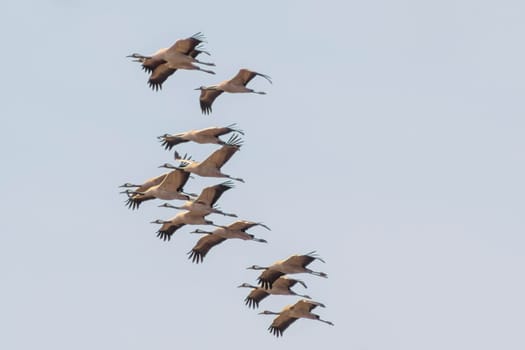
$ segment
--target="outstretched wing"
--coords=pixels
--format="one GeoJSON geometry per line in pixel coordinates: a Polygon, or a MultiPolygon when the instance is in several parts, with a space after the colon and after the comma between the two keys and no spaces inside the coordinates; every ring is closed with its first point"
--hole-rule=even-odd
{"type": "Polygon", "coordinates": [[[244,220],[239,220],[227,226],[227,229],[234,231],[245,231],[252,227],[260,225],[263,225],[260,223],[244,220]]]}
{"type": "Polygon", "coordinates": [[[256,72],[246,69],[240,69],[236,76],[231,79],[230,81],[235,84],[240,85],[246,85],[256,76],[260,76],[272,83],[271,78],[267,75],[256,72]]]}
{"type": "Polygon", "coordinates": [[[287,260],[287,262],[293,265],[296,265],[305,267],[315,260],[319,260],[323,262],[325,261],[319,257],[315,254],[315,251],[314,251],[307,254],[301,255],[296,255],[290,256],[287,260]]]}
{"type": "Polygon", "coordinates": [[[228,229],[234,231],[240,230],[241,231],[245,231],[250,228],[254,226],[259,225],[255,222],[243,220],[239,220],[227,226],[228,229]]]}
{"type": "MultiPolygon", "coordinates": [[[[189,37],[189,38],[177,40],[175,43],[170,49],[173,49],[178,52],[187,55],[189,55],[200,43],[204,42],[205,39],[201,32],[199,32],[189,37]]],[[[200,53],[202,51],[196,50],[200,53]]]]}
{"type": "Polygon", "coordinates": [[[176,70],[169,67],[167,63],[162,63],[153,69],[151,74],[148,80],[148,85],[155,91],[162,90],[162,84],[166,81],[168,77],[172,75],[176,70]]]}
{"type": "Polygon", "coordinates": [[[198,134],[205,136],[217,137],[220,136],[227,134],[233,131],[238,131],[233,129],[232,130],[233,125],[232,123],[232,127],[228,126],[229,127],[211,127],[203,129],[197,131],[198,134]]]}
{"type": "Polygon", "coordinates": [[[181,143],[189,142],[189,140],[186,140],[179,136],[175,135],[168,135],[166,136],[162,136],[158,138],[161,140],[161,144],[166,150],[170,150],[175,146],[181,143]]]}
{"type": "Polygon", "coordinates": [[[156,68],[165,63],[166,63],[166,61],[160,58],[156,57],[152,57],[148,58],[141,59],[138,61],[142,61],[142,68],[145,72],[149,73],[153,72],[156,68]]]}
{"type": "Polygon", "coordinates": [[[257,280],[260,285],[265,289],[269,289],[273,287],[273,282],[277,280],[280,277],[284,275],[285,274],[281,272],[273,269],[266,269],[266,270],[262,272],[259,276],[257,280]]]}
{"type": "Polygon", "coordinates": [[[241,148],[235,145],[223,145],[220,149],[215,151],[207,158],[202,162],[203,166],[207,166],[214,167],[220,170],[223,165],[241,148]]]}
{"type": "Polygon", "coordinates": [[[314,309],[318,306],[323,307],[325,307],[325,305],[319,302],[317,302],[310,300],[302,299],[298,301],[290,308],[295,312],[303,313],[307,313],[314,309]]]}
{"type": "Polygon", "coordinates": [[[246,305],[251,308],[258,308],[259,306],[260,301],[267,297],[269,294],[264,290],[260,288],[254,288],[244,300],[246,305]]]}
{"type": "Polygon", "coordinates": [[[185,225],[184,223],[176,224],[166,223],[161,226],[161,227],[157,232],[157,237],[165,241],[169,241],[176,230],[177,230],[185,225]]]}
{"type": "Polygon", "coordinates": [[[234,187],[232,181],[227,181],[220,184],[204,188],[201,193],[195,201],[196,202],[201,203],[210,207],[214,205],[224,192],[234,187]]]}
{"type": "Polygon", "coordinates": [[[164,190],[172,192],[181,192],[184,186],[189,179],[190,173],[183,171],[184,170],[175,169],[167,175],[160,185],[164,190]]]}
{"type": "Polygon", "coordinates": [[[201,238],[200,238],[196,244],[188,254],[189,255],[188,259],[192,260],[192,262],[196,263],[203,262],[204,257],[205,257],[211,248],[221,243],[226,239],[218,235],[213,234],[209,234],[201,238]]]}
{"type": "Polygon", "coordinates": [[[210,114],[212,111],[212,105],[214,101],[219,95],[223,93],[223,91],[221,90],[209,89],[202,89],[201,92],[199,100],[202,113],[205,114],[210,114]]]}
{"type": "Polygon", "coordinates": [[[139,194],[136,194],[129,196],[125,203],[128,208],[133,210],[138,209],[140,205],[142,202],[154,199],[155,197],[148,195],[139,194]]]}
{"type": "Polygon", "coordinates": [[[285,276],[281,276],[274,282],[273,283],[272,287],[275,288],[289,289],[295,285],[295,284],[300,283],[305,288],[307,288],[306,284],[303,281],[286,277],[285,276]]]}
{"type": "Polygon", "coordinates": [[[286,313],[284,313],[275,318],[272,323],[269,327],[269,331],[277,337],[282,336],[284,331],[294,322],[299,318],[292,317],[290,316],[286,313]]]}

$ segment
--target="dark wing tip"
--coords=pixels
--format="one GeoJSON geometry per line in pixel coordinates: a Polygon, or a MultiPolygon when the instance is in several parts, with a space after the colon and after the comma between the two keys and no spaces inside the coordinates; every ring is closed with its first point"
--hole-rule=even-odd
{"type": "Polygon", "coordinates": [[[190,255],[188,257],[188,259],[192,260],[192,262],[197,264],[203,262],[204,255],[199,252],[196,250],[193,249],[186,254],[190,255]]]}
{"type": "Polygon", "coordinates": [[[279,337],[283,335],[283,330],[279,328],[273,326],[269,326],[268,328],[269,332],[276,336],[277,337],[279,337]]]}
{"type": "Polygon", "coordinates": [[[168,231],[163,231],[159,230],[158,232],[157,230],[157,237],[164,241],[170,241],[171,237],[171,233],[167,232],[168,231]]]}
{"type": "Polygon", "coordinates": [[[259,307],[259,301],[256,300],[252,298],[246,297],[244,300],[246,305],[250,308],[251,308],[255,309],[259,307]]]}

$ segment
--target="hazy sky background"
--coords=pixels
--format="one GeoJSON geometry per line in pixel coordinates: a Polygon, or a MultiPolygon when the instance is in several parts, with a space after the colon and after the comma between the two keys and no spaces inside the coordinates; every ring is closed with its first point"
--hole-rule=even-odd
{"type": "MultiPolygon", "coordinates": [[[[2,44],[1,125],[2,189],[0,234],[0,349],[206,349],[210,348],[251,349],[317,349],[321,346],[362,350],[525,349],[525,306],[525,183],[524,61],[525,7],[523,1],[305,1],[271,2],[223,1],[5,1],[0,16],[0,37],[2,44]],[[162,201],[145,203],[137,212],[126,209],[117,186],[125,182],[139,182],[163,172],[156,166],[173,160],[173,152],[164,151],[156,139],[158,135],[234,123],[245,131],[245,144],[223,169],[247,181],[224,194],[218,205],[242,218],[267,223],[273,231],[255,228],[250,231],[270,244],[230,240],[213,249],[199,266],[188,261],[186,254],[200,236],[190,235],[191,227],[178,230],[168,244],[154,237],[158,227],[148,222],[173,216],[174,210],[156,207],[162,201]],[[316,250],[327,262],[310,265],[329,274],[329,279],[297,275],[309,285],[305,292],[328,307],[314,310],[336,326],[300,319],[278,340],[266,331],[273,317],[259,315],[242,304],[248,290],[235,288],[243,282],[255,283],[257,272],[244,269],[251,264],[265,265],[287,256],[316,250]],[[157,94],[147,87],[147,75],[125,56],[134,52],[149,54],[200,31],[204,33],[217,76],[194,71],[177,71],[157,94]],[[230,78],[243,66],[272,76],[274,84],[256,78],[251,85],[269,95],[225,95],[217,99],[212,116],[201,115],[196,88],[230,78]]],[[[211,145],[182,144],[178,150],[201,160],[216,148],[211,145]]],[[[269,297],[258,310],[279,310],[296,299],[292,297],[269,297]]],[[[192,193],[222,180],[195,178],[185,188],[192,193]]],[[[221,225],[230,223],[229,217],[209,216],[221,225]]]]}

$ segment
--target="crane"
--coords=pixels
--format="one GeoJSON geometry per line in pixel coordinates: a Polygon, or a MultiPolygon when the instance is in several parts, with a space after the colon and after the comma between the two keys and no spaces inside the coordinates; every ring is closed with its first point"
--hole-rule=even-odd
{"type": "Polygon", "coordinates": [[[169,241],[174,232],[186,225],[210,225],[220,227],[220,226],[215,224],[211,221],[205,219],[205,215],[196,214],[189,211],[185,211],[179,213],[175,216],[168,220],[164,220],[158,219],[151,222],[151,223],[156,224],[162,224],[161,228],[157,232],[157,237],[165,241],[169,241]]]}
{"type": "Polygon", "coordinates": [[[239,70],[236,76],[229,80],[223,81],[215,85],[207,86],[201,86],[195,89],[201,91],[199,100],[202,113],[205,114],[210,114],[212,111],[212,105],[215,99],[224,92],[233,93],[254,93],[263,95],[267,93],[260,91],[255,91],[245,86],[256,76],[260,76],[272,83],[271,79],[268,75],[263,74],[243,68],[239,70]]]}
{"type": "Polygon", "coordinates": [[[166,163],[160,166],[161,167],[172,169],[179,169],[204,177],[225,177],[237,181],[244,182],[244,180],[240,178],[236,178],[221,172],[221,167],[239,150],[242,145],[242,141],[238,135],[232,135],[226,144],[219,149],[215,151],[202,162],[194,161],[189,158],[181,157],[178,152],[175,151],[175,160],[180,161],[180,165],[179,167],[166,163]]]}
{"type": "Polygon", "coordinates": [[[141,191],[139,189],[133,190],[129,190],[122,192],[128,194],[127,204],[130,209],[138,209],[142,202],[156,198],[166,200],[171,200],[175,199],[184,200],[189,200],[191,196],[197,196],[193,194],[184,193],[183,188],[189,178],[189,173],[182,170],[175,169],[166,175],[159,184],[151,186],[148,188],[141,191]]]}
{"type": "Polygon", "coordinates": [[[272,287],[273,282],[281,276],[287,274],[306,273],[327,278],[327,273],[314,271],[306,267],[308,265],[315,260],[319,260],[324,263],[324,260],[317,256],[314,251],[303,255],[293,255],[283,260],[278,260],[271,265],[266,267],[262,267],[254,264],[246,269],[260,270],[264,270],[257,279],[263,288],[268,289],[272,287]]]}
{"type": "Polygon", "coordinates": [[[146,56],[136,53],[126,56],[134,59],[134,61],[142,63],[143,70],[150,74],[148,85],[155,91],[162,89],[162,85],[166,79],[174,73],[177,69],[198,70],[211,74],[216,74],[212,71],[204,69],[194,64],[195,63],[211,66],[216,66],[213,63],[203,62],[196,59],[199,54],[204,53],[209,55],[209,53],[197,47],[206,40],[203,35],[199,32],[188,38],[177,40],[170,48],[162,48],[158,50],[152,55],[146,56]]]}
{"type": "Polygon", "coordinates": [[[306,284],[303,281],[286,277],[287,276],[281,276],[275,281],[270,289],[266,289],[246,283],[239,285],[238,288],[251,288],[252,290],[244,300],[246,305],[251,308],[255,308],[259,307],[259,303],[264,299],[270,295],[290,295],[299,296],[304,298],[311,299],[308,295],[302,295],[295,292],[291,288],[298,283],[302,285],[305,288],[307,288],[306,284]]]}
{"type": "Polygon", "coordinates": [[[250,240],[263,243],[267,243],[267,241],[263,239],[257,238],[253,235],[246,232],[249,228],[256,226],[261,226],[269,230],[271,229],[262,223],[244,220],[239,220],[229,225],[219,227],[212,232],[197,229],[191,233],[203,234],[207,235],[201,238],[188,254],[189,254],[189,259],[196,263],[202,262],[205,256],[206,256],[210,249],[228,239],[235,239],[250,240]]]}
{"type": "Polygon", "coordinates": [[[329,321],[321,319],[320,316],[311,312],[314,309],[318,306],[325,307],[322,303],[316,302],[311,300],[301,299],[294,304],[285,306],[280,312],[275,312],[266,310],[260,313],[266,315],[279,315],[273,321],[268,330],[277,337],[282,336],[284,331],[293,323],[298,319],[301,318],[316,320],[333,326],[334,324],[329,321]]]}
{"type": "Polygon", "coordinates": [[[197,130],[191,130],[186,132],[175,134],[165,134],[158,137],[158,138],[162,143],[166,150],[171,150],[175,146],[181,143],[192,141],[201,144],[214,144],[223,145],[227,144],[218,137],[234,132],[244,135],[244,132],[236,127],[236,124],[232,124],[225,127],[213,127],[197,130]]]}
{"type": "Polygon", "coordinates": [[[212,213],[224,215],[224,216],[237,217],[237,214],[226,213],[218,209],[215,204],[224,192],[234,187],[232,181],[227,181],[220,184],[204,188],[196,199],[187,201],[181,206],[175,206],[168,203],[164,203],[158,207],[166,207],[191,211],[195,213],[208,215],[212,213]]]}

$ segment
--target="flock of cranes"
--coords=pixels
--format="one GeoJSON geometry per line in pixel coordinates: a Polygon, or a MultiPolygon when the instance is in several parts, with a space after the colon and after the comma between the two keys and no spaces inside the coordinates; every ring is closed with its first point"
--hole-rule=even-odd
{"type": "MultiPolygon", "coordinates": [[[[176,200],[185,202],[181,204],[164,203],[157,206],[179,210],[177,214],[168,219],[157,219],[150,222],[161,226],[157,231],[157,237],[164,241],[169,241],[178,230],[187,225],[204,225],[216,227],[211,231],[197,228],[190,233],[203,235],[188,253],[188,259],[194,263],[203,263],[205,257],[212,248],[229,239],[238,239],[263,243],[268,243],[265,239],[256,237],[246,231],[257,226],[270,230],[268,226],[260,222],[239,219],[227,225],[220,225],[206,218],[209,214],[216,214],[237,219],[237,214],[223,211],[217,206],[217,202],[224,193],[234,187],[234,181],[245,182],[242,178],[232,176],[223,172],[222,168],[243,145],[244,131],[234,124],[222,127],[212,127],[172,134],[164,134],[158,138],[165,150],[171,151],[180,143],[213,144],[221,146],[202,161],[193,160],[190,155],[180,155],[175,149],[174,159],[178,164],[164,163],[158,167],[169,170],[139,184],[127,183],[120,186],[127,197],[125,204],[132,210],[139,209],[142,203],[158,199],[168,201],[176,200]],[[227,178],[224,182],[203,188],[200,194],[184,192],[184,187],[190,178],[195,177],[227,178]],[[228,134],[227,139],[220,138],[228,134]]],[[[316,260],[324,262],[314,251],[303,255],[296,254],[267,266],[252,265],[246,269],[263,270],[257,279],[259,286],[243,283],[239,287],[252,289],[244,301],[249,308],[258,308],[261,301],[271,295],[289,295],[301,297],[295,304],[285,306],[280,312],[264,311],[259,314],[277,315],[268,329],[273,334],[279,337],[292,323],[301,318],[313,319],[332,325],[330,321],[323,320],[318,315],[311,312],[316,306],[325,307],[322,303],[312,301],[310,296],[297,293],[290,288],[298,284],[306,288],[305,282],[287,276],[293,274],[305,273],[327,278],[325,273],[311,270],[307,266],[316,260]]],[[[200,66],[215,66],[215,64],[198,60],[197,56],[201,54],[210,55],[200,47],[205,39],[200,32],[188,38],[178,40],[170,47],[161,49],[149,56],[134,53],[128,56],[141,64],[143,70],[149,73],[148,85],[155,91],[162,90],[162,84],[178,69],[198,70],[211,74],[215,73],[200,66]]],[[[209,86],[202,86],[196,89],[201,91],[199,101],[202,114],[212,113],[212,104],[222,92],[266,94],[246,87],[253,78],[259,76],[271,82],[271,78],[267,75],[241,68],[234,78],[209,86]]]]}

